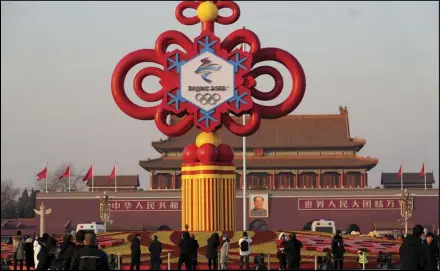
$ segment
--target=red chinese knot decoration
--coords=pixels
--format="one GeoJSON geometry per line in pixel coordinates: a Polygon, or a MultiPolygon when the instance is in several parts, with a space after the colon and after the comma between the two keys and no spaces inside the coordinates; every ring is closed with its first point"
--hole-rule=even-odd
{"type": "Polygon", "coordinates": [[[233,1],[183,1],[177,7],[175,13],[177,20],[184,25],[193,25],[201,22],[202,31],[193,41],[181,32],[172,30],[164,32],[157,38],[154,49],[141,49],[127,54],[116,66],[112,76],[111,87],[114,100],[121,110],[131,117],[142,120],[154,120],[159,130],[170,138],[183,135],[195,125],[204,132],[213,132],[224,126],[233,133],[240,136],[248,136],[256,132],[262,119],[273,119],[282,117],[290,113],[300,104],[305,92],[305,75],[300,63],[289,53],[279,48],[261,48],[260,41],[257,35],[248,29],[235,30],[222,41],[214,33],[214,24],[231,25],[240,18],[240,7],[233,1]],[[254,100],[269,101],[278,97],[283,89],[283,77],[278,70],[270,66],[253,67],[262,61],[275,61],[285,66],[290,73],[293,85],[287,98],[278,105],[270,106],[259,104],[254,100]],[[124,85],[127,74],[134,66],[143,62],[159,64],[164,68],[148,67],[139,70],[133,81],[134,92],[142,100],[149,103],[161,101],[158,105],[147,107],[136,105],[127,97],[124,85]],[[276,83],[271,92],[262,92],[256,88],[256,78],[262,75],[270,75],[276,83]],[[142,82],[148,75],[160,78],[161,89],[153,93],[143,89],[142,82]],[[231,115],[240,116],[248,113],[251,119],[246,125],[235,122],[231,115]],[[182,13],[187,9],[197,9],[197,16],[187,17],[182,13]],[[229,17],[219,16],[218,11],[225,8],[233,11],[229,17]],[[167,117],[173,115],[181,118],[178,123],[168,124],[167,117]],[[167,51],[170,45],[179,45],[184,51],[178,49],[167,51]],[[247,43],[249,47],[248,51],[236,47],[247,43]]]}

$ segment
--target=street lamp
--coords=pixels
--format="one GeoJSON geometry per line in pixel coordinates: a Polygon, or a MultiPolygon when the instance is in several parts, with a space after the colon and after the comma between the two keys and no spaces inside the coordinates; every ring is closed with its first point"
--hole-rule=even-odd
{"type": "Polygon", "coordinates": [[[413,198],[416,194],[408,193],[406,188],[404,194],[396,194],[396,195],[401,197],[401,200],[399,201],[400,205],[401,216],[404,221],[405,231],[405,237],[408,233],[408,219],[411,218],[413,209],[413,198]]]}
{"type": "Polygon", "coordinates": [[[96,196],[97,200],[98,198],[100,202],[100,216],[101,220],[104,224],[104,227],[107,232],[107,223],[113,224],[113,220],[110,219],[110,199],[114,198],[113,196],[109,196],[105,190],[103,196],[96,196]]]}

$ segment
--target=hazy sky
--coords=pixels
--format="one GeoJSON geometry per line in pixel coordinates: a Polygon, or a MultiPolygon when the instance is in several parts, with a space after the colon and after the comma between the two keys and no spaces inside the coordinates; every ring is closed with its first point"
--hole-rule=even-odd
{"type": "MultiPolygon", "coordinates": [[[[154,123],[135,120],[122,113],[113,100],[110,89],[110,78],[115,65],[126,54],[137,49],[153,47],[158,34],[171,29],[180,30],[192,38],[198,35],[201,26],[183,26],[173,17],[177,2],[34,2],[2,2],[1,11],[1,179],[13,179],[18,185],[30,187],[35,184],[35,173],[44,167],[47,159],[51,169],[63,163],[72,162],[77,169],[86,169],[95,160],[95,174],[110,174],[114,161],[118,162],[118,174],[140,174],[142,187],[147,187],[150,175],[137,165],[139,160],[158,157],[150,142],[166,137],[155,128],[154,123]]],[[[242,15],[236,25],[216,27],[216,33],[222,38],[234,30],[245,26],[259,35],[263,47],[278,47],[293,53],[302,64],[307,76],[306,94],[296,113],[305,114],[338,114],[338,105],[347,105],[349,112],[351,135],[367,139],[367,143],[360,155],[379,157],[379,164],[369,175],[370,184],[380,184],[380,171],[398,171],[400,159],[404,159],[404,171],[419,171],[425,159],[428,171],[433,170],[438,181],[439,174],[439,84],[439,2],[251,2],[239,2],[242,15]]],[[[157,80],[149,79],[143,85],[153,90],[158,87],[157,80]]],[[[258,82],[269,89],[272,84],[270,80],[262,78],[258,82]]]]}

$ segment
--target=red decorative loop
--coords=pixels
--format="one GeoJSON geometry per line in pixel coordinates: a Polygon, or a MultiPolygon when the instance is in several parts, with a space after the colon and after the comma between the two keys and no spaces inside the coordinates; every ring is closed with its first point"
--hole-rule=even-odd
{"type": "Polygon", "coordinates": [[[189,8],[196,10],[200,3],[196,2],[188,1],[183,1],[177,5],[175,12],[175,15],[178,21],[183,24],[186,25],[194,25],[200,22],[200,19],[196,16],[198,15],[191,17],[187,17],[183,14],[184,10],[188,9],[189,8]]]}
{"type": "Polygon", "coordinates": [[[177,124],[173,125],[171,125],[167,124],[167,119],[168,115],[172,115],[168,112],[167,112],[162,108],[158,108],[154,118],[157,128],[164,134],[170,137],[177,137],[181,136],[189,131],[194,125],[194,123],[193,116],[189,115],[184,116],[177,124]]]}
{"type": "Polygon", "coordinates": [[[173,44],[181,46],[186,52],[188,55],[188,53],[192,53],[194,49],[193,43],[187,36],[182,33],[178,31],[172,30],[164,32],[157,38],[155,46],[156,51],[159,55],[161,57],[166,54],[166,51],[169,46],[173,44]]]}
{"type": "Polygon", "coordinates": [[[247,136],[251,135],[257,131],[261,123],[260,110],[258,107],[254,107],[252,110],[249,123],[248,123],[244,125],[239,124],[232,119],[232,117],[227,114],[222,115],[222,119],[223,123],[228,130],[235,134],[239,136],[247,136]]]}
{"type": "Polygon", "coordinates": [[[250,46],[250,50],[248,51],[252,54],[255,54],[260,51],[261,48],[260,41],[257,35],[253,32],[249,30],[245,29],[239,29],[229,34],[223,41],[221,45],[221,47],[229,52],[231,51],[239,45],[243,44],[244,43],[248,44],[250,46]]]}
{"type": "Polygon", "coordinates": [[[254,55],[253,61],[253,65],[260,62],[267,61],[275,61],[285,66],[288,70],[290,72],[293,84],[291,92],[285,101],[278,105],[272,106],[266,106],[255,103],[255,106],[260,108],[262,118],[271,119],[279,118],[287,115],[294,110],[295,110],[302,100],[305,92],[306,84],[305,74],[300,64],[296,58],[289,53],[281,49],[275,48],[263,48],[254,55]]]}
{"type": "Polygon", "coordinates": [[[155,67],[147,67],[145,68],[144,68],[136,74],[133,84],[134,90],[137,96],[141,99],[147,102],[154,102],[158,101],[162,99],[166,90],[167,89],[163,88],[160,90],[154,93],[149,93],[144,90],[142,86],[142,83],[145,78],[149,76],[155,76],[161,79],[162,79],[162,76],[163,70],[160,69],[155,67]]]}
{"type": "MultiPolygon", "coordinates": [[[[125,56],[116,66],[113,73],[111,83],[112,94],[116,103],[123,112],[134,118],[142,120],[150,120],[154,119],[154,115],[160,106],[146,107],[142,107],[137,105],[130,101],[126,94],[124,86],[126,75],[135,65],[145,62],[150,62],[158,64],[162,64],[157,59],[156,51],[149,49],[141,49],[133,52],[125,56]]],[[[142,94],[143,98],[147,98],[149,100],[154,100],[159,94],[155,93],[148,95],[142,90],[142,94]]],[[[158,92],[164,91],[162,89],[158,92]]]]}
{"type": "Polygon", "coordinates": [[[229,25],[234,23],[237,22],[240,16],[240,9],[238,5],[234,2],[230,1],[221,1],[219,2],[215,1],[217,7],[219,11],[226,8],[231,10],[232,12],[231,16],[225,17],[218,15],[216,22],[223,25],[229,25]]]}
{"type": "Polygon", "coordinates": [[[274,68],[269,66],[261,66],[252,70],[249,74],[250,75],[255,79],[260,76],[263,75],[267,75],[271,76],[274,80],[275,84],[272,90],[268,92],[262,92],[254,87],[252,86],[250,89],[253,97],[259,100],[264,101],[268,101],[277,98],[282,91],[284,85],[283,78],[280,72],[274,68]]]}

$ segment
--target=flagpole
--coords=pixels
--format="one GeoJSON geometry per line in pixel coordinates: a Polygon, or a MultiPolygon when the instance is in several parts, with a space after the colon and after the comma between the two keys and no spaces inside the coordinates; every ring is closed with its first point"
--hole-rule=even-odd
{"type": "Polygon", "coordinates": [[[69,173],[68,171],[69,175],[68,176],[68,184],[69,194],[71,191],[71,184],[70,169],[70,163],[68,166],[69,173]]]}
{"type": "MultiPolygon", "coordinates": [[[[244,135],[242,138],[242,143],[243,163],[242,167],[243,191],[243,231],[247,231],[247,221],[246,202],[246,190],[247,186],[246,175],[246,138],[244,135]]],[[[242,117],[242,122],[243,126],[245,125],[246,117],[244,113],[242,117]]],[[[243,51],[245,51],[245,43],[243,43],[242,46],[243,51]]]]}
{"type": "Polygon", "coordinates": [[[114,177],[115,185],[115,192],[117,192],[117,175],[116,164],[116,160],[115,162],[115,166],[114,164],[115,172],[115,179],[114,177]]]}
{"type": "Polygon", "coordinates": [[[46,176],[45,181],[45,192],[48,193],[48,185],[47,181],[48,177],[48,161],[46,161],[46,174],[45,178],[46,176]]]}
{"type": "Polygon", "coordinates": [[[423,171],[424,175],[424,179],[425,191],[427,190],[427,179],[426,174],[427,176],[426,171],[425,163],[424,163],[423,167],[424,173],[423,171]]]}
{"type": "Polygon", "coordinates": [[[94,161],[92,161],[92,192],[94,192],[94,161]]]}
{"type": "Polygon", "coordinates": [[[403,160],[401,160],[400,171],[401,169],[401,175],[400,173],[401,177],[400,175],[401,186],[401,190],[403,190],[403,160]]]}

